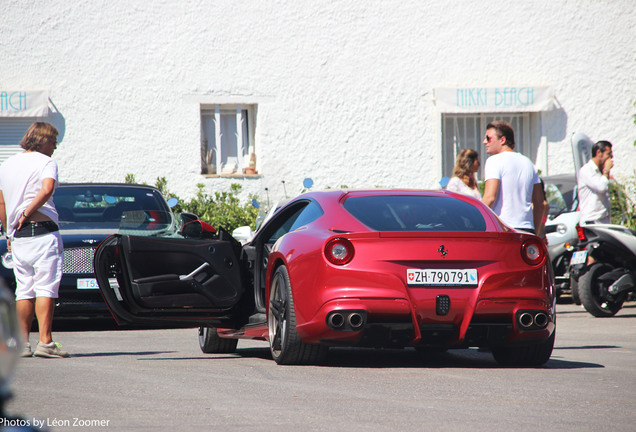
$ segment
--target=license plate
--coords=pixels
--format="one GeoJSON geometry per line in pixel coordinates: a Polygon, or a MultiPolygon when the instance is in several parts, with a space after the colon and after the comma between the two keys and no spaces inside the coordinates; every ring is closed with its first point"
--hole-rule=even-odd
{"type": "Polygon", "coordinates": [[[478,283],[478,274],[476,269],[407,269],[407,285],[439,286],[476,286],[478,283]]]}
{"type": "Polygon", "coordinates": [[[78,279],[77,282],[77,289],[97,289],[99,288],[96,279],[90,279],[87,278],[83,279],[78,279]]]}
{"type": "Polygon", "coordinates": [[[587,249],[582,251],[578,251],[574,252],[570,261],[570,265],[586,264],[587,253],[587,249]]]}

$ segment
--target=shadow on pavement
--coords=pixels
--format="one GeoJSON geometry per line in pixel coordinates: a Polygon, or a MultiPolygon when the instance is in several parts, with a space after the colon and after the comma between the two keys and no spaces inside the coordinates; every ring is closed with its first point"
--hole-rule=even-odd
{"type": "MultiPolygon", "coordinates": [[[[471,349],[451,350],[447,352],[418,352],[413,349],[379,350],[355,348],[331,348],[326,360],[318,367],[379,368],[418,368],[505,369],[511,368],[498,365],[488,350],[471,349]]],[[[214,354],[201,357],[155,358],[143,360],[194,360],[198,359],[207,361],[228,360],[240,358],[256,358],[265,360],[273,363],[270,352],[268,347],[258,348],[252,347],[248,348],[240,348],[233,354],[214,354]]],[[[560,360],[554,356],[544,365],[535,369],[564,369],[605,368],[601,364],[560,360]]]]}

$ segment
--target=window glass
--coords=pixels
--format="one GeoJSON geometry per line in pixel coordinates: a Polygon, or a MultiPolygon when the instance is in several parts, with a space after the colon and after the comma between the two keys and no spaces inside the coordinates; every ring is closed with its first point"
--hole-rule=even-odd
{"type": "Polygon", "coordinates": [[[350,197],[344,203],[344,207],[357,219],[372,229],[378,231],[485,231],[486,223],[480,211],[474,206],[466,202],[449,197],[411,196],[369,196],[365,197],[350,197]]]}
{"type": "Polygon", "coordinates": [[[251,174],[255,174],[255,160],[251,114],[256,110],[251,106],[246,107],[227,105],[218,105],[201,110],[201,174],[214,174],[221,175],[242,174],[248,172],[247,169],[252,169],[251,174]]]}
{"type": "Polygon", "coordinates": [[[267,243],[274,243],[277,239],[290,232],[314,221],[324,214],[324,212],[318,204],[312,201],[303,206],[295,211],[283,221],[281,225],[269,239],[267,243]]]}
{"type": "Polygon", "coordinates": [[[59,217],[60,227],[68,229],[78,229],[82,227],[103,228],[126,228],[130,225],[136,227],[143,225],[143,229],[150,230],[162,229],[173,223],[172,214],[163,197],[155,190],[138,187],[98,186],[64,186],[57,187],[53,198],[59,217]]]}

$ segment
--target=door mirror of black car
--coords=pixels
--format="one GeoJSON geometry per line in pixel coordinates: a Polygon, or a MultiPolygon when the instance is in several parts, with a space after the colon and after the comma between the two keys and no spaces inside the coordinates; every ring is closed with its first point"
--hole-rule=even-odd
{"type": "Polygon", "coordinates": [[[187,238],[191,238],[206,239],[217,238],[217,234],[216,229],[207,223],[199,220],[194,220],[183,225],[181,232],[182,235],[187,238]]]}
{"type": "Polygon", "coordinates": [[[180,224],[183,228],[187,223],[198,220],[199,219],[197,215],[190,213],[185,212],[179,214],[180,224]]]}

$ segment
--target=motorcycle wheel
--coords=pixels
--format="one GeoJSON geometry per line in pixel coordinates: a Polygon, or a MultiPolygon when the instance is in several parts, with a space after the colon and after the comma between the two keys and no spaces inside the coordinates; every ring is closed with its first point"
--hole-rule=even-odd
{"type": "Polygon", "coordinates": [[[581,303],[578,284],[579,284],[578,280],[575,278],[571,276],[570,279],[570,288],[571,292],[572,300],[576,305],[581,305],[581,303]]]}
{"type": "Polygon", "coordinates": [[[595,317],[609,317],[613,316],[622,308],[623,300],[611,300],[607,298],[607,289],[612,282],[599,280],[599,277],[611,270],[611,267],[601,263],[596,263],[589,267],[587,272],[579,277],[578,289],[581,302],[587,311],[595,317]]]}

